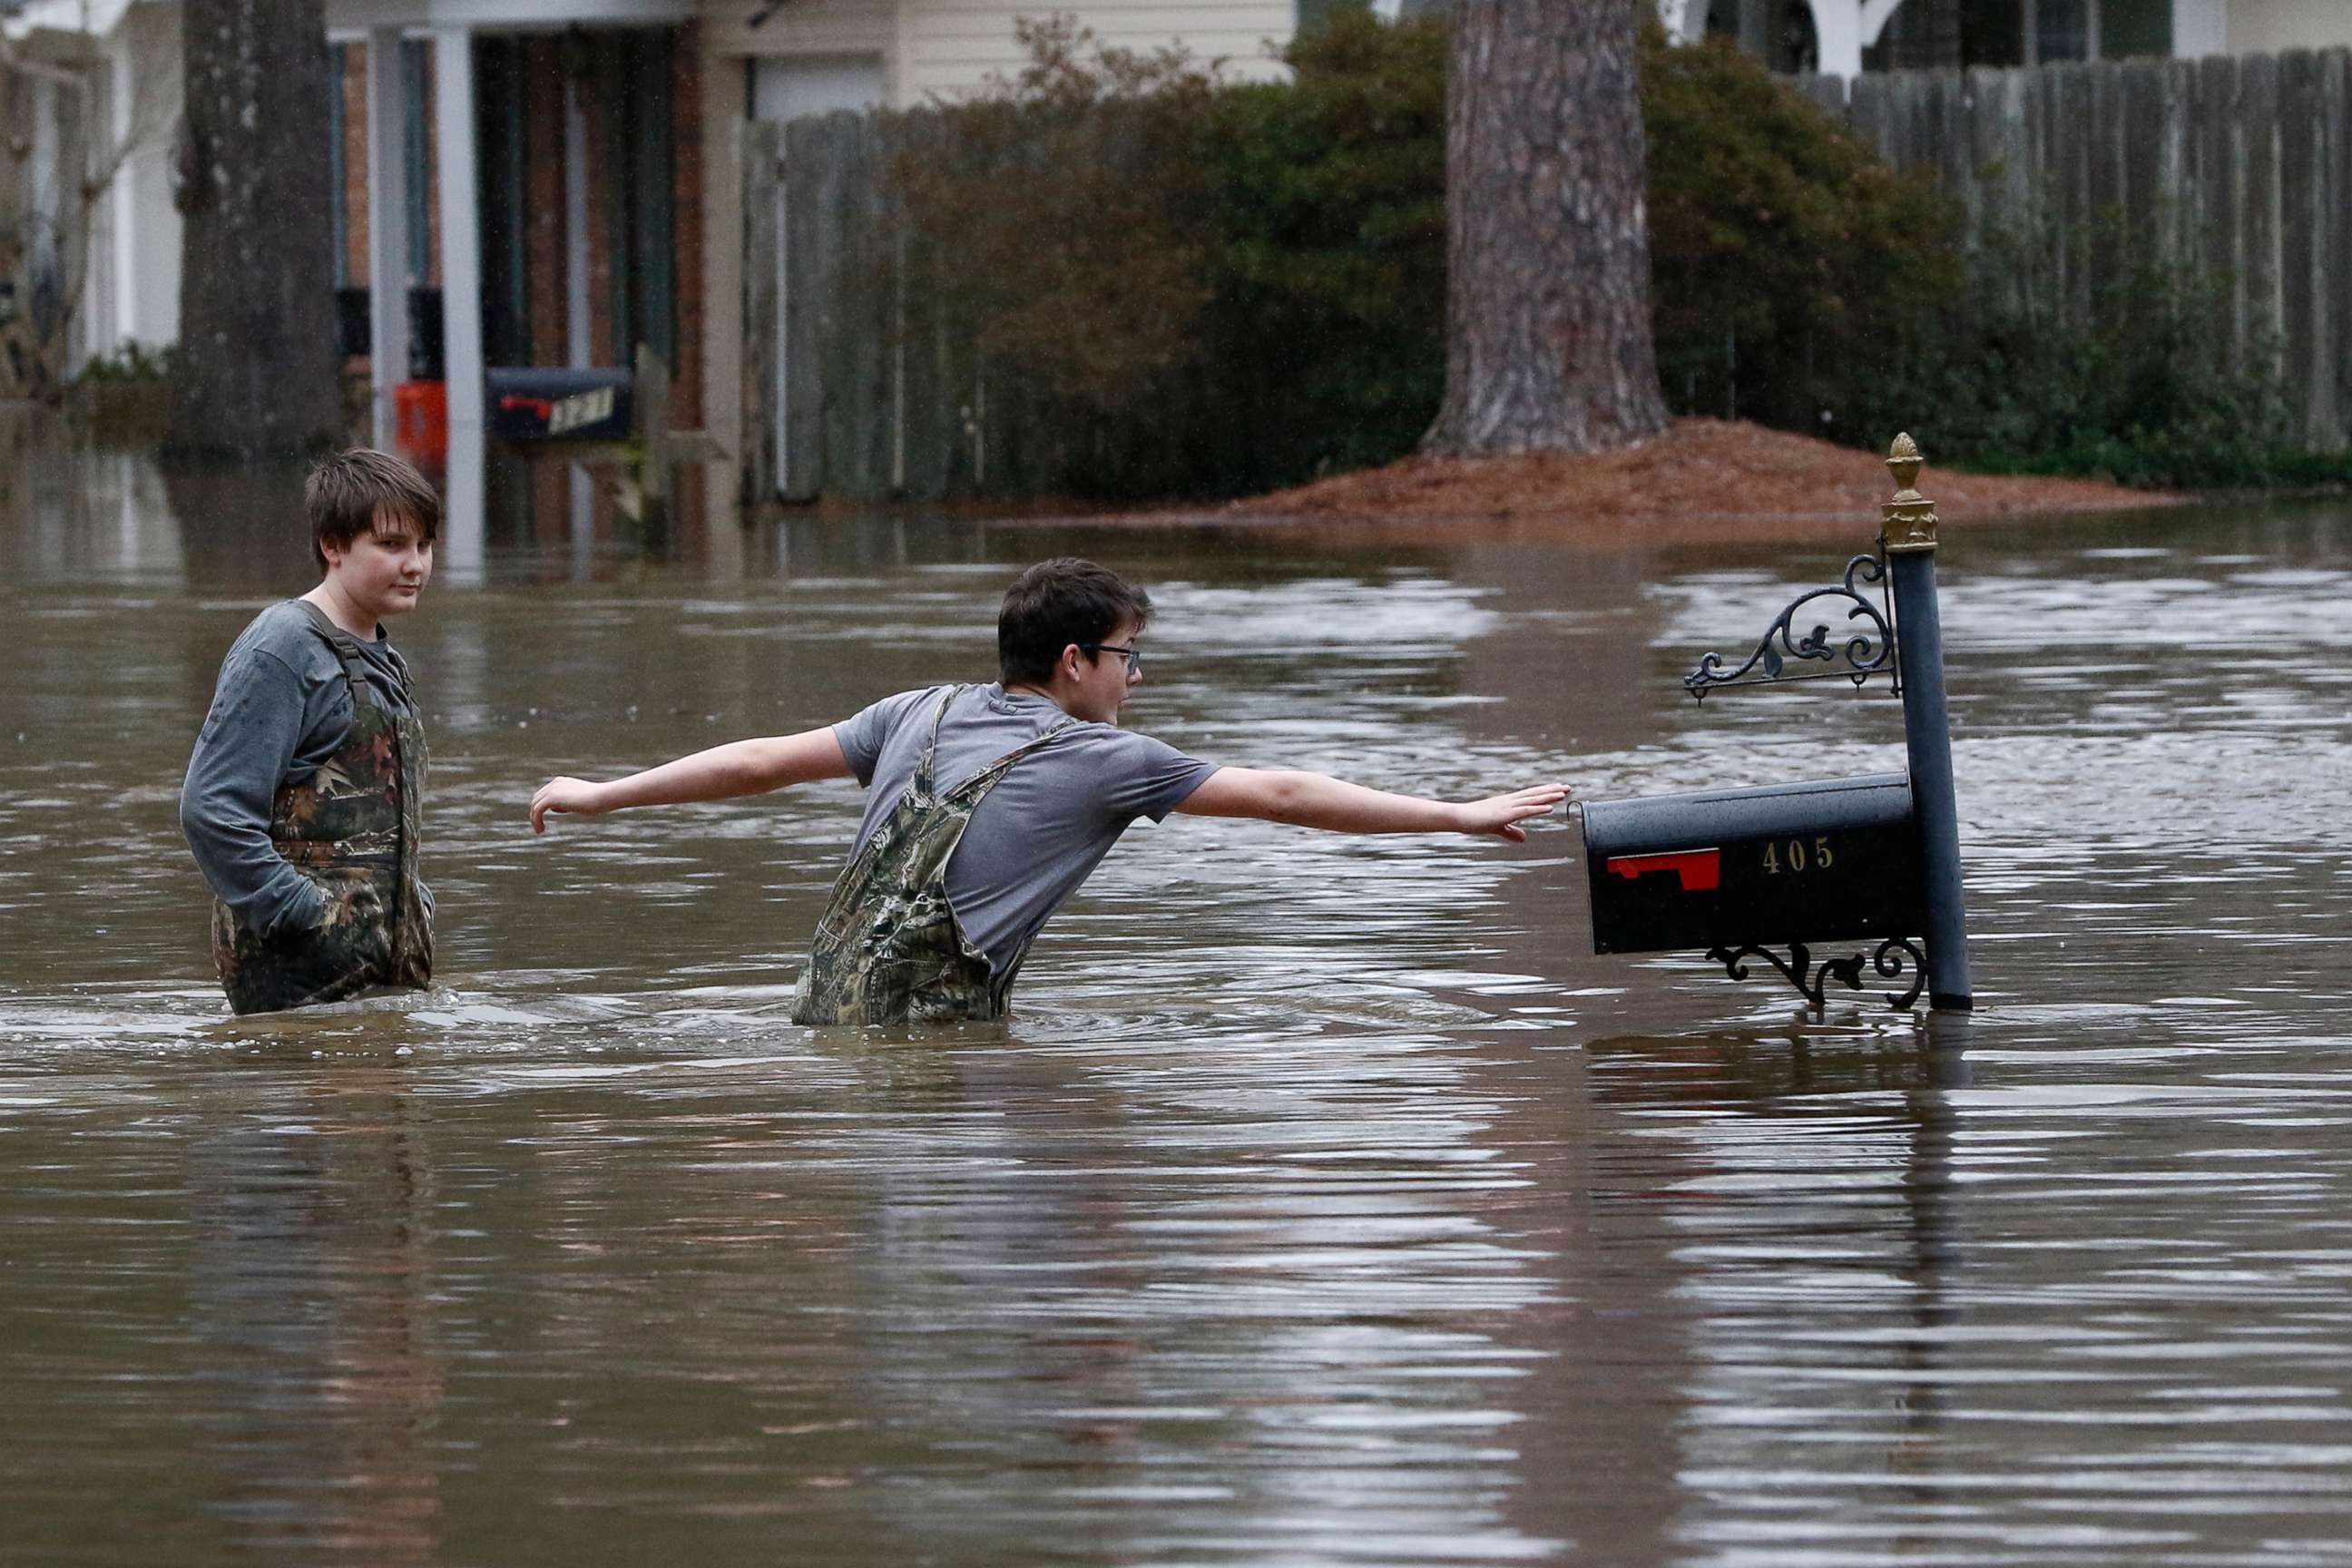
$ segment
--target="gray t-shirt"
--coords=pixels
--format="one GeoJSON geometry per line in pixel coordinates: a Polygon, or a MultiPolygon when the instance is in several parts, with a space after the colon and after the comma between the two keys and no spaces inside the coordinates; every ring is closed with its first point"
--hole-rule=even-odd
{"type": "MultiPolygon", "coordinates": [[[[1087,721],[1017,763],[979,804],[946,873],[949,900],[966,938],[988,955],[994,972],[1002,975],[1054,911],[1077,889],[1136,817],[1160,821],[1216,769],[1158,741],[1104,723],[1087,721]]],[[[856,778],[871,790],[856,844],[861,847],[904,793],[926,744],[943,686],[886,698],[834,728],[856,778]]],[[[934,780],[942,791],[952,789],[1066,717],[1049,699],[990,684],[960,692],[940,730],[934,780]]]]}
{"type": "MultiPolygon", "coordinates": [[[[330,644],[317,633],[301,602],[289,600],[266,608],[244,630],[223,660],[214,697],[187,771],[181,801],[182,828],[212,891],[258,934],[315,927],[324,915],[319,889],[276,852],[268,823],[278,788],[309,778],[342,745],[355,715],[342,666],[330,644]]],[[[410,671],[378,626],[376,641],[361,641],[369,700],[397,716],[414,711],[410,671]]]]}

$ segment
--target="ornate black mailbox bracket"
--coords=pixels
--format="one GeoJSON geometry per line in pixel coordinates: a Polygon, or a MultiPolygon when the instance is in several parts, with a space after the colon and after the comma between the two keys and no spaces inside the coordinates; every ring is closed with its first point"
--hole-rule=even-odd
{"type": "MultiPolygon", "coordinates": [[[[1851,991],[1863,991],[1864,955],[1857,953],[1845,958],[1823,961],[1816,970],[1807,943],[1790,943],[1790,961],[1785,962],[1774,951],[1751,944],[1730,950],[1720,946],[1710,949],[1706,957],[1725,965],[1728,978],[1740,982],[1748,978],[1747,958],[1757,957],[1766,960],[1806,998],[1816,1013],[1826,1009],[1825,987],[1833,979],[1851,991]]],[[[1900,1011],[1912,1008],[1926,984],[1923,955],[1907,939],[1891,938],[1883,942],[1870,961],[1879,976],[1895,980],[1909,968],[1912,980],[1906,991],[1885,995],[1891,1007],[1900,1011]]]]}
{"type": "Polygon", "coordinates": [[[1772,622],[1745,664],[1725,674],[1723,656],[1709,651],[1683,682],[1687,691],[1701,702],[1711,689],[1844,678],[1862,689],[1876,673],[1886,672],[1895,695],[1902,689],[1892,604],[1885,596],[1888,570],[1882,552],[1856,555],[1847,563],[1841,585],[1811,590],[1792,602],[1772,622]],[[1833,642],[1829,624],[1815,624],[1802,639],[1794,636],[1795,616],[1808,605],[1846,603],[1845,620],[1864,623],[1833,642]],[[1824,661],[1843,668],[1791,671],[1790,661],[1824,661]],[[1861,583],[1879,584],[1881,603],[1874,605],[1857,585],[1861,583]]]}
{"type": "MultiPolygon", "coordinates": [[[[1883,671],[1895,695],[1901,692],[1897,632],[1887,590],[1888,568],[1883,552],[1856,554],[1847,563],[1839,586],[1813,589],[1797,597],[1773,620],[1745,663],[1725,673],[1723,656],[1708,651],[1684,681],[1686,691],[1702,702],[1710,690],[1842,678],[1850,679],[1858,690],[1883,671]],[[1795,635],[1796,617],[1808,605],[1832,608],[1844,603],[1849,634],[1833,639],[1830,625],[1817,622],[1802,638],[1795,635]],[[1827,669],[1791,669],[1791,663],[1828,662],[1827,669]],[[1862,584],[1877,584],[1880,596],[1876,605],[1862,591],[1862,584]]],[[[1770,949],[1751,944],[1709,949],[1706,958],[1723,964],[1730,980],[1747,980],[1748,958],[1763,958],[1802,994],[1816,1012],[1826,1009],[1826,989],[1832,981],[1851,991],[1863,991],[1865,961],[1883,977],[1895,979],[1908,970],[1912,980],[1907,989],[1885,997],[1895,1010],[1910,1010],[1926,985],[1923,955],[1906,939],[1891,938],[1868,959],[1862,953],[1814,963],[1808,944],[1790,942],[1789,960],[1770,949]]]]}

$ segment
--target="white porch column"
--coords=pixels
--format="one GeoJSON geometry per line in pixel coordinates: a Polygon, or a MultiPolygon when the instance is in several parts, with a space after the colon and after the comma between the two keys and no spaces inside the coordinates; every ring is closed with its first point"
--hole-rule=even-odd
{"type": "Polygon", "coordinates": [[[407,191],[404,144],[405,96],[399,30],[385,26],[370,31],[367,41],[367,187],[368,191],[371,365],[375,447],[388,450],[395,445],[396,417],[393,390],[409,376],[407,191]]]}
{"type": "Polygon", "coordinates": [[[1815,26],[1819,72],[1850,80],[1863,72],[1862,50],[1878,43],[1889,20],[1903,4],[1903,0],[1807,0],[1815,26]]]}
{"type": "Polygon", "coordinates": [[[446,384],[449,453],[446,483],[447,513],[445,555],[448,566],[464,574],[478,570],[482,561],[485,526],[485,401],[478,193],[478,158],[470,27],[448,26],[433,29],[436,72],[436,116],[440,226],[444,364],[446,384]]]}
{"type": "Polygon", "coordinates": [[[138,174],[135,160],[125,152],[135,142],[136,84],[131,48],[126,43],[110,54],[106,64],[111,78],[110,98],[112,152],[119,158],[106,198],[111,206],[115,252],[111,282],[117,298],[114,311],[116,346],[157,339],[152,324],[141,320],[138,311],[139,237],[135,223],[138,174]]]}
{"type": "MultiPolygon", "coordinates": [[[[591,243],[588,228],[589,195],[589,131],[576,78],[567,75],[563,90],[565,217],[565,279],[567,363],[573,368],[589,368],[593,362],[592,312],[589,282],[591,243]]],[[[576,573],[584,580],[591,567],[593,545],[593,484],[585,466],[575,462],[570,466],[570,533],[576,573]]]]}
{"type": "Polygon", "coordinates": [[[2192,58],[2228,53],[2228,0],[2173,0],[2172,8],[2175,58],[2192,58]]]}
{"type": "Polygon", "coordinates": [[[1861,74],[1863,39],[1862,0],[1807,0],[1815,24],[1819,72],[1850,80],[1861,74]]]}
{"type": "MultiPolygon", "coordinates": [[[[1662,26],[1672,40],[1680,43],[1696,43],[1706,37],[1709,6],[1708,0],[1659,0],[1659,16],[1662,26]]],[[[1391,4],[1382,13],[1393,19],[1397,14],[1397,7],[1391,4]]]]}

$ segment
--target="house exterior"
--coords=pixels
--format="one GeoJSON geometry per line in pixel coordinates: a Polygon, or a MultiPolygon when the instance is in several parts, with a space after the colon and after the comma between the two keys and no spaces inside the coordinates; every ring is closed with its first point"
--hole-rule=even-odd
{"type": "Polygon", "coordinates": [[[2352,6],[2342,0],[2173,0],[2173,53],[2188,58],[2220,54],[2242,55],[2352,45],[2352,6]]]}
{"type": "Polygon", "coordinates": [[[1852,77],[1863,71],[1979,66],[2005,67],[2138,57],[2191,58],[2352,45],[2352,4],[2345,0],[1662,0],[1670,26],[1690,39],[1711,34],[1731,37],[1780,70],[1852,77]]]}
{"type": "MultiPolygon", "coordinates": [[[[337,285],[345,306],[347,346],[366,353],[378,444],[393,445],[402,426],[402,386],[414,381],[440,382],[446,400],[446,470],[452,539],[480,539],[491,510],[530,527],[546,542],[595,538],[612,526],[613,494],[574,468],[490,463],[484,372],[490,367],[630,367],[641,344],[669,367],[668,403],[691,424],[704,396],[700,131],[706,118],[692,0],[328,0],[329,44],[335,64],[333,169],[337,285]]],[[[699,488],[680,498],[675,524],[691,542],[708,517],[699,488]]]]}
{"type": "MultiPolygon", "coordinates": [[[[421,368],[446,381],[451,474],[478,469],[486,421],[481,371],[487,365],[626,365],[642,342],[671,365],[674,423],[702,426],[730,453],[740,434],[741,186],[734,128],[744,120],[951,100],[1022,65],[1013,0],[327,0],[334,70],[335,276],[354,346],[365,346],[379,441],[394,438],[401,388],[421,368]]],[[[181,93],[180,5],[173,0],[0,0],[0,36],[38,70],[16,96],[46,124],[68,122],[77,106],[126,146],[122,173],[92,212],[87,245],[41,247],[45,276],[79,279],[71,361],[177,341],[181,221],[171,201],[169,158],[181,93]]],[[[1108,45],[1147,49],[1180,46],[1242,78],[1278,73],[1274,51],[1329,0],[1068,0],[1044,12],[1071,16],[1108,45]]],[[[63,192],[100,155],[97,135],[37,137],[26,184],[63,192]]],[[[712,500],[733,502],[733,465],[710,464],[712,500]]],[[[452,538],[465,538],[468,500],[452,486],[452,538]]],[[[1416,0],[1375,0],[1391,15],[1416,0]]]]}
{"type": "MultiPolygon", "coordinates": [[[[178,5],[150,0],[34,0],[0,8],[0,37],[8,50],[0,66],[0,315],[17,309],[31,318],[68,311],[63,369],[128,345],[161,348],[178,339],[179,220],[171,200],[169,143],[180,110],[178,5]]],[[[0,384],[24,380],[0,369],[0,384]]]]}
{"type": "Polygon", "coordinates": [[[1064,15],[1093,32],[1105,45],[1150,50],[1179,43],[1197,58],[1228,60],[1241,75],[1267,76],[1279,69],[1269,52],[1289,38],[1299,23],[1300,0],[1064,0],[1053,5],[1022,4],[1017,0],[707,0],[701,8],[706,62],[743,85],[742,103],[757,118],[784,119],[836,108],[909,108],[965,94],[992,77],[1015,73],[1023,62],[1014,26],[1023,16],[1064,15]]]}

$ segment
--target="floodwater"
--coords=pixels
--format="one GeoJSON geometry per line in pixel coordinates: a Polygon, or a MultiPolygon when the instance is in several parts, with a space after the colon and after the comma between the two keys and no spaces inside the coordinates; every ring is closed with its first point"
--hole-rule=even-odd
{"type": "Polygon", "coordinates": [[[1954,530],[1941,563],[1979,1014],[1920,1022],[1843,993],[1816,1019],[1769,973],[1738,984],[1698,957],[1593,957],[1577,835],[1564,817],[1521,847],[1431,838],[1353,839],[1186,817],[1138,827],[1045,936],[1006,1026],[811,1033],[785,1021],[801,950],[858,815],[849,785],[525,830],[524,801],[552,773],[611,773],[738,735],[811,727],[910,684],[991,675],[995,597],[1030,559],[1084,551],[1148,582],[1160,608],[1131,723],[1202,755],[1456,797],[1561,775],[1593,798],[1899,768],[1899,708],[1879,689],[1684,698],[1678,677],[1709,648],[1741,658],[1783,603],[1838,574],[1844,552],[1591,554],[1496,544],[1356,550],[1267,532],[1116,533],[860,518],[764,525],[720,568],[491,545],[397,631],[428,696],[443,984],[417,1001],[232,1023],[207,973],[203,888],[175,830],[175,788],[222,650],[260,605],[307,582],[290,495],[37,447],[16,449],[0,484],[0,1548],[8,1563],[361,1563],[2225,1564],[2352,1562],[2352,510],[2317,503],[1954,530]]]}

